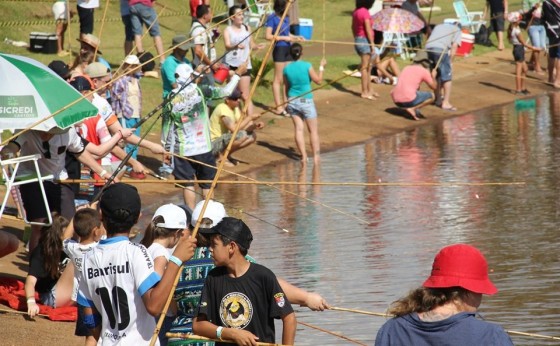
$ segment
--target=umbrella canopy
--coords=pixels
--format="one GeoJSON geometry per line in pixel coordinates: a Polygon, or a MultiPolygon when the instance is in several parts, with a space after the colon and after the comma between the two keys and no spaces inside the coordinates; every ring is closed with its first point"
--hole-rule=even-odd
{"type": "MultiPolygon", "coordinates": [[[[0,54],[0,130],[9,129],[24,129],[58,111],[62,108],[81,98],[81,94],[47,67],[39,62],[26,57],[4,54],[0,54]]],[[[58,113],[53,117],[32,128],[41,131],[63,130],[83,119],[97,115],[99,110],[86,99],[82,99],[65,110],[58,113]]]]}
{"type": "Polygon", "coordinates": [[[401,33],[405,34],[419,31],[424,27],[424,23],[414,14],[408,11],[397,8],[388,8],[380,11],[372,16],[373,29],[384,32],[391,33],[401,33]]]}

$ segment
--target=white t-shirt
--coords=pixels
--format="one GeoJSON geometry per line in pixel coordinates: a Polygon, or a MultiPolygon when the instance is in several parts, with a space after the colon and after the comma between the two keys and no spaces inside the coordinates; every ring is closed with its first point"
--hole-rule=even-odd
{"type": "MultiPolygon", "coordinates": [[[[20,147],[20,156],[39,154],[43,155],[38,161],[38,165],[42,176],[53,174],[55,180],[63,180],[69,178],[65,166],[66,151],[77,154],[82,153],[85,149],[84,143],[77,133],[74,127],[70,127],[67,133],[54,135],[49,141],[43,141],[39,135],[39,131],[28,131],[17,137],[15,141],[20,147]]],[[[36,172],[32,161],[22,163],[18,172],[19,177],[36,172]]]]}
{"type": "Polygon", "coordinates": [[[229,26],[225,29],[228,31],[230,39],[230,44],[235,46],[241,43],[244,47],[243,49],[235,49],[228,52],[225,57],[224,60],[225,63],[230,66],[238,67],[242,64],[247,61],[248,63],[248,69],[251,69],[251,60],[249,59],[250,51],[250,46],[251,42],[250,33],[243,24],[238,32],[233,26],[229,26]]]}
{"type": "Polygon", "coordinates": [[[106,99],[100,96],[96,93],[94,93],[93,96],[92,104],[98,109],[99,113],[99,114],[106,123],[108,119],[111,115],[115,114],[112,108],[112,107],[106,99]]]}
{"type": "Polygon", "coordinates": [[[518,36],[521,32],[521,30],[519,26],[512,28],[510,40],[512,45],[521,45],[521,43],[518,38],[518,36]]]}
{"type": "Polygon", "coordinates": [[[78,0],[77,4],[78,4],[79,7],[91,9],[89,8],[98,8],[99,6],[99,0],[78,0]]]}
{"type": "Polygon", "coordinates": [[[169,249],[168,249],[162,245],[156,242],[152,243],[148,249],[148,252],[154,260],[159,257],[163,256],[167,260],[169,260],[170,254],[169,249]]]}
{"type": "Polygon", "coordinates": [[[72,300],[76,301],[77,297],[79,281],[81,275],[83,259],[83,255],[94,247],[98,245],[98,242],[93,242],[87,245],[83,245],[70,238],[63,241],[63,249],[66,254],[71,260],[74,265],[75,269],[74,276],[74,283],[72,296],[72,300]]]}
{"type": "Polygon", "coordinates": [[[102,345],[147,345],[151,339],[156,326],[155,318],[148,313],[142,299],[143,295],[160,281],[160,277],[154,270],[154,263],[146,248],[140,244],[132,243],[127,237],[119,236],[100,241],[98,245],[84,255],[82,274],[79,285],[78,304],[87,307],[94,307],[101,315],[101,329],[100,340],[102,345]],[[119,303],[114,301],[114,297],[118,297],[119,303]]]}

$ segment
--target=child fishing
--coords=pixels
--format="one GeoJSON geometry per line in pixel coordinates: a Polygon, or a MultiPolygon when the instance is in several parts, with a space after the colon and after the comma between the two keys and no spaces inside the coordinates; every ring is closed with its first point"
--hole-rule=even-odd
{"type": "Polygon", "coordinates": [[[522,17],[520,12],[510,12],[507,19],[510,23],[508,30],[508,37],[513,46],[513,56],[516,63],[516,89],[513,94],[520,95],[527,95],[530,93],[525,86],[525,81],[528,69],[525,59],[525,47],[536,52],[541,49],[528,44],[527,44],[522,34],[521,29],[519,24],[522,17]]]}

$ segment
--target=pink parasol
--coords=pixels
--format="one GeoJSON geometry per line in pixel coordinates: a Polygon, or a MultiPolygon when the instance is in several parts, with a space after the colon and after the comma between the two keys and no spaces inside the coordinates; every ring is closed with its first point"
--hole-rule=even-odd
{"type": "Polygon", "coordinates": [[[397,8],[388,8],[380,11],[372,16],[373,29],[384,32],[393,33],[404,33],[402,34],[417,32],[421,30],[424,26],[424,23],[414,14],[408,11],[397,8]]]}

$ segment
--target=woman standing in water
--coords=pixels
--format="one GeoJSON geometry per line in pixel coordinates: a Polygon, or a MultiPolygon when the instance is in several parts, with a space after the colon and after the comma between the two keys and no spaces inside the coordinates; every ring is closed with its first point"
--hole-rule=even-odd
{"type": "Polygon", "coordinates": [[[302,46],[298,43],[294,43],[290,48],[290,54],[293,61],[285,67],[283,72],[286,91],[289,100],[287,109],[292,118],[294,126],[296,146],[301,155],[301,161],[304,165],[307,161],[307,156],[304,135],[304,121],[307,126],[309,132],[311,145],[313,153],[313,159],[315,164],[320,164],[320,143],[319,139],[317,113],[312,94],[311,81],[320,84],[323,78],[324,67],[327,63],[324,57],[321,61],[318,75],[314,70],[310,62],[300,60],[303,51],[302,46]]]}

